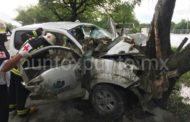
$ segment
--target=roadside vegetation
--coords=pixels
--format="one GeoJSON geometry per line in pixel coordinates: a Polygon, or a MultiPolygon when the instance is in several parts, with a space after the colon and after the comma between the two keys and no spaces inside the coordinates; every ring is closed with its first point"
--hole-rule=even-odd
{"type": "MultiPolygon", "coordinates": [[[[173,22],[171,22],[171,33],[180,34],[189,34],[190,32],[190,21],[188,20],[182,19],[181,21],[177,23],[173,22]]],[[[141,26],[141,28],[149,28],[150,26],[150,24],[148,23],[143,23],[139,26],[141,26]]]]}
{"type": "Polygon", "coordinates": [[[179,117],[180,122],[190,122],[190,104],[187,104],[183,102],[184,98],[180,95],[180,93],[182,82],[186,86],[190,87],[190,72],[185,73],[183,76],[180,77],[180,78],[176,84],[176,85],[168,101],[167,106],[167,110],[175,114],[175,117],[176,115],[178,119],[179,117]]]}
{"type": "Polygon", "coordinates": [[[56,21],[74,21],[78,20],[84,22],[88,22],[93,23],[100,26],[100,27],[107,28],[108,18],[108,17],[112,17],[113,20],[117,23],[122,24],[126,26],[129,24],[133,23],[135,25],[133,31],[140,31],[140,25],[136,18],[135,19],[134,11],[134,7],[138,4],[139,4],[141,0],[133,0],[130,2],[123,2],[123,0],[71,0],[39,0],[38,4],[34,6],[30,6],[23,8],[18,8],[17,10],[19,14],[16,18],[16,20],[22,22],[23,25],[45,22],[56,21]]]}

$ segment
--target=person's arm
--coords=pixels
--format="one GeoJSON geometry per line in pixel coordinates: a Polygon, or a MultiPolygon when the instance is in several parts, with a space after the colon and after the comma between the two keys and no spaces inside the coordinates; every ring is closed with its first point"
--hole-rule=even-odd
{"type": "Polygon", "coordinates": [[[32,48],[30,44],[28,43],[26,44],[20,49],[19,53],[10,59],[5,62],[0,70],[2,72],[7,72],[8,71],[17,65],[22,58],[27,56],[27,55],[32,48]]]}
{"type": "Polygon", "coordinates": [[[1,69],[1,72],[7,72],[8,71],[17,65],[21,58],[22,60],[23,56],[21,54],[17,54],[17,55],[10,59],[6,61],[3,65],[1,69]]]}

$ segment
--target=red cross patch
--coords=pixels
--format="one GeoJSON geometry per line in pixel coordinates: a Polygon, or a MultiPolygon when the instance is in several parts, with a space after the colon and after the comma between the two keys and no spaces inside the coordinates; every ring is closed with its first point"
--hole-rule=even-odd
{"type": "Polygon", "coordinates": [[[32,48],[30,44],[25,44],[22,49],[23,52],[29,52],[32,48]]]}
{"type": "Polygon", "coordinates": [[[6,55],[4,51],[0,51],[0,58],[6,58],[6,55]]]}

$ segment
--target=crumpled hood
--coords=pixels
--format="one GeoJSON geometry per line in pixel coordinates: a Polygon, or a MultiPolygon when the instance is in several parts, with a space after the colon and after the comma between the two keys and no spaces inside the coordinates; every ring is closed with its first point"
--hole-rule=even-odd
{"type": "Polygon", "coordinates": [[[109,45],[108,44],[107,49],[105,55],[112,55],[123,54],[140,53],[140,51],[134,47],[133,47],[134,45],[130,43],[125,40],[125,37],[120,37],[118,38],[109,45]]]}
{"type": "Polygon", "coordinates": [[[126,42],[123,41],[125,40],[121,41],[114,46],[109,50],[108,51],[106,54],[107,55],[124,54],[135,53],[139,53],[139,50],[135,49],[137,48],[133,48],[131,51],[130,49],[132,45],[126,42]]]}

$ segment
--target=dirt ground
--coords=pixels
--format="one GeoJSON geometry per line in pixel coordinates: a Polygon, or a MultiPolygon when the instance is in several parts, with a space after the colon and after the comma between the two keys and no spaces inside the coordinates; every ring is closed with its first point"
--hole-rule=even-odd
{"type": "Polygon", "coordinates": [[[88,102],[86,101],[72,100],[74,101],[61,102],[63,101],[28,101],[28,106],[36,104],[35,105],[39,108],[38,112],[37,112],[25,117],[18,117],[15,112],[11,112],[9,122],[169,122],[167,121],[175,122],[179,122],[172,114],[160,109],[157,109],[153,111],[160,113],[156,116],[154,116],[150,114],[144,112],[139,108],[126,112],[126,113],[121,119],[115,120],[104,119],[101,117],[95,114],[95,113],[88,102]]]}

